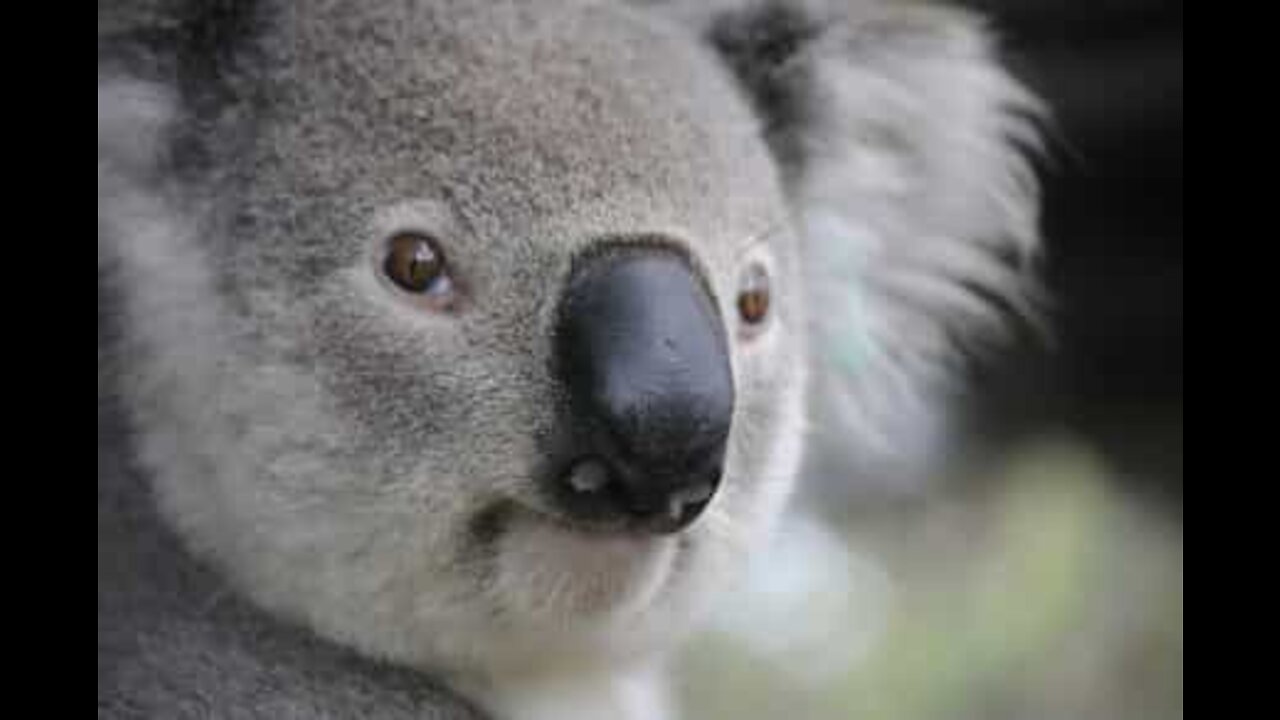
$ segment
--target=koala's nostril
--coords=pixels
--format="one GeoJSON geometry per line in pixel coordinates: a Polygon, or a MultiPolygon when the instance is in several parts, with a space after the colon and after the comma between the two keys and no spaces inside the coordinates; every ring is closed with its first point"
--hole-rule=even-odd
{"type": "Polygon", "coordinates": [[[716,495],[720,484],[720,472],[704,473],[690,481],[664,482],[660,479],[638,476],[599,458],[592,457],[576,462],[562,480],[563,490],[561,505],[574,519],[605,528],[623,526],[628,529],[663,534],[680,532],[694,523],[708,508],[716,495]]]}
{"type": "Polygon", "coordinates": [[[701,514],[718,489],[736,400],[724,323],[709,293],[684,256],[660,249],[619,247],[598,254],[578,264],[561,303],[557,340],[558,373],[569,394],[572,435],[582,440],[576,451],[595,458],[567,474],[563,484],[578,498],[593,497],[609,511],[661,530],[681,530],[701,514]]]}
{"type": "Polygon", "coordinates": [[[599,496],[605,494],[613,483],[612,471],[601,460],[589,459],[578,463],[572,468],[566,482],[571,492],[580,497],[599,496]]]}

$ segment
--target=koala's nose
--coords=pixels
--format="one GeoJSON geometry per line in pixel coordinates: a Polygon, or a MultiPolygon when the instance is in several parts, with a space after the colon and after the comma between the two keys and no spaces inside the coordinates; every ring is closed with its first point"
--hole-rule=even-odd
{"type": "Polygon", "coordinates": [[[576,265],[562,300],[557,337],[559,372],[571,398],[573,435],[580,438],[573,463],[557,479],[560,504],[576,519],[614,523],[621,521],[653,533],[676,533],[688,527],[705,511],[719,489],[735,403],[735,391],[724,325],[708,290],[685,258],[668,250],[619,247],[594,254],[576,265]]]}

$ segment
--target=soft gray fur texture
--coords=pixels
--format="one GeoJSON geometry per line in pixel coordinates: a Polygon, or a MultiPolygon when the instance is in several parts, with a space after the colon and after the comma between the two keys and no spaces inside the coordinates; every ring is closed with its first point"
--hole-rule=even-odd
{"type": "Polygon", "coordinates": [[[882,444],[886,429],[930,395],[963,334],[995,328],[998,304],[1018,305],[1037,229],[1034,182],[1018,148],[1035,143],[1027,121],[1035,104],[997,68],[982,26],[970,16],[935,7],[864,0],[783,3],[574,0],[99,3],[98,114],[99,400],[98,696],[100,717],[471,717],[426,677],[504,720],[668,719],[663,662],[768,531],[793,489],[809,435],[812,453],[882,444]],[[551,372],[555,307],[574,258],[606,239],[660,237],[688,253],[713,290],[730,333],[738,396],[724,489],[705,518],[678,538],[589,538],[550,522],[534,482],[566,402],[551,372]],[[393,291],[377,272],[385,240],[405,230],[440,238],[461,294],[454,312],[435,312],[393,291]],[[770,268],[774,311],[764,328],[743,327],[734,301],[749,263],[770,268]]]}

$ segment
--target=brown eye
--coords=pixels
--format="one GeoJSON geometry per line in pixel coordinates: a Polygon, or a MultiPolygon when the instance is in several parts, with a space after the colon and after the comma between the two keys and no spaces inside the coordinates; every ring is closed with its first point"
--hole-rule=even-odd
{"type": "Polygon", "coordinates": [[[419,295],[446,296],[453,290],[449,279],[445,257],[435,241],[425,236],[413,234],[402,234],[393,238],[389,244],[384,270],[386,276],[401,289],[409,293],[419,295]]]}
{"type": "Polygon", "coordinates": [[[752,265],[747,271],[744,277],[738,301],[738,307],[741,318],[747,325],[754,326],[762,325],[768,318],[771,308],[772,299],[770,278],[765,268],[759,265],[752,265]]]}

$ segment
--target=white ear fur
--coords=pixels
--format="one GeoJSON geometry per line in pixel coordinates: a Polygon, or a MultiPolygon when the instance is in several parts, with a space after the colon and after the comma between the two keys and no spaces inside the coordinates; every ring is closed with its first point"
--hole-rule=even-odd
{"type": "Polygon", "coordinates": [[[962,348],[999,335],[1011,310],[1026,316],[1035,287],[1030,272],[1039,244],[1039,194],[1035,175],[1025,153],[1038,147],[1035,119],[1042,113],[1038,102],[1005,73],[993,57],[991,38],[977,19],[966,13],[922,6],[882,7],[865,16],[853,12],[809,50],[810,83],[807,122],[791,140],[801,159],[790,187],[804,235],[819,364],[815,369],[819,433],[835,433],[830,440],[847,449],[849,436],[863,441],[866,455],[919,453],[940,420],[940,394],[947,390],[962,348]]]}

